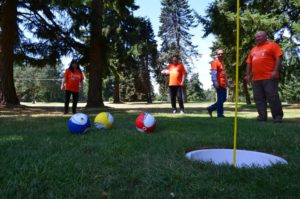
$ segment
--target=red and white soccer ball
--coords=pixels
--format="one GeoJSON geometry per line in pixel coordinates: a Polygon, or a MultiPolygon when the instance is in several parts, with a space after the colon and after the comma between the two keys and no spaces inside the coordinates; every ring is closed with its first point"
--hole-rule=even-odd
{"type": "Polygon", "coordinates": [[[169,71],[165,69],[161,71],[161,74],[164,75],[169,75],[169,71]]]}
{"type": "Polygon", "coordinates": [[[146,112],[145,112],[141,114],[136,118],[136,129],[140,132],[151,133],[155,130],[156,126],[156,119],[150,114],[146,112]]]}

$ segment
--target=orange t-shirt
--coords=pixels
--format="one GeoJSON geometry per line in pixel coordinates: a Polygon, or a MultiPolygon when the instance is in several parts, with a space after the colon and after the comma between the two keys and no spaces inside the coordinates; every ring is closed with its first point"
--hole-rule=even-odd
{"type": "Polygon", "coordinates": [[[224,65],[220,60],[216,59],[211,63],[211,70],[216,70],[217,72],[217,80],[220,87],[226,88],[227,82],[227,78],[225,70],[225,66],[224,65]]]}
{"type": "Polygon", "coordinates": [[[246,62],[252,65],[252,79],[255,80],[261,80],[270,79],[272,75],[272,73],[275,67],[276,57],[281,57],[283,53],[282,52],[279,45],[277,43],[270,41],[266,41],[265,43],[256,46],[251,50],[246,62]]]}
{"type": "Polygon", "coordinates": [[[79,92],[79,86],[80,82],[84,79],[82,72],[81,73],[78,69],[74,70],[74,73],[72,73],[70,69],[67,69],[64,74],[65,82],[65,90],[67,90],[73,92],[79,92]]]}
{"type": "Polygon", "coordinates": [[[166,69],[169,71],[169,86],[182,86],[183,76],[187,75],[186,74],[186,71],[183,65],[184,64],[169,64],[166,69]]]}

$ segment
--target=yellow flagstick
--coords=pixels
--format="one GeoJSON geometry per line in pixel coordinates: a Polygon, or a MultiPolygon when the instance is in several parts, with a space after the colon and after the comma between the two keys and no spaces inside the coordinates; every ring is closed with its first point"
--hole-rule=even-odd
{"type": "Polygon", "coordinates": [[[236,151],[237,133],[237,122],[238,104],[238,91],[239,73],[239,36],[240,26],[239,22],[240,18],[240,2],[241,1],[237,0],[237,4],[236,23],[236,69],[235,94],[235,109],[234,128],[234,137],[233,156],[233,161],[232,163],[235,168],[236,165],[236,151]]]}

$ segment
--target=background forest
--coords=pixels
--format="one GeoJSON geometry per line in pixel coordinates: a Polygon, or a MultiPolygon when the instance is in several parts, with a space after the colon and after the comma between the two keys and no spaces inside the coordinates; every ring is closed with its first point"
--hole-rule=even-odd
{"type": "MultiPolygon", "coordinates": [[[[87,79],[80,99],[87,102],[87,107],[102,107],[104,101],[112,101],[116,103],[131,101],[145,101],[151,104],[153,100],[168,100],[166,78],[161,76],[160,72],[169,62],[170,57],[174,54],[179,54],[189,73],[185,89],[187,101],[206,101],[213,100],[214,90],[204,90],[200,80],[198,74],[193,72],[193,68],[190,58],[200,56],[191,40],[190,29],[201,25],[204,30],[204,38],[211,34],[216,38],[211,49],[211,56],[217,48],[223,48],[227,56],[225,60],[228,75],[232,85],[236,84],[235,79],[235,36],[236,0],[216,0],[211,2],[204,16],[200,15],[191,8],[187,0],[161,0],[160,26],[158,36],[162,42],[158,47],[150,19],[134,16],[134,11],[139,8],[133,0],[84,0],[66,1],[48,0],[42,1],[34,0],[30,1],[20,0],[0,0],[0,101],[2,105],[17,105],[22,101],[42,101],[46,102],[57,101],[63,101],[64,96],[59,87],[64,69],[60,59],[64,57],[70,57],[78,61],[84,72],[87,79]],[[159,93],[154,93],[153,86],[159,84],[159,93]]],[[[280,44],[284,52],[284,57],[281,72],[280,89],[282,100],[291,103],[299,102],[300,98],[300,46],[300,3],[296,0],[287,1],[283,0],[272,1],[268,0],[245,0],[241,2],[240,71],[240,94],[240,99],[251,104],[251,86],[242,80],[245,74],[245,60],[249,51],[254,44],[254,35],[257,30],[264,30],[269,33],[269,37],[280,44]]],[[[233,88],[229,93],[233,96],[233,88]]]]}

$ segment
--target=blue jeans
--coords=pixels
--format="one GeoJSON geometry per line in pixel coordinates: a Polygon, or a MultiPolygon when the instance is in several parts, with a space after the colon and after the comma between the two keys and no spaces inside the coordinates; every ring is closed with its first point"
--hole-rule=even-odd
{"type": "Polygon", "coordinates": [[[217,99],[216,103],[215,103],[207,108],[207,110],[211,112],[217,110],[217,113],[218,117],[223,117],[224,115],[223,116],[224,111],[223,106],[224,103],[227,99],[226,100],[227,96],[227,90],[225,88],[219,87],[217,90],[216,88],[217,92],[217,99]]]}

